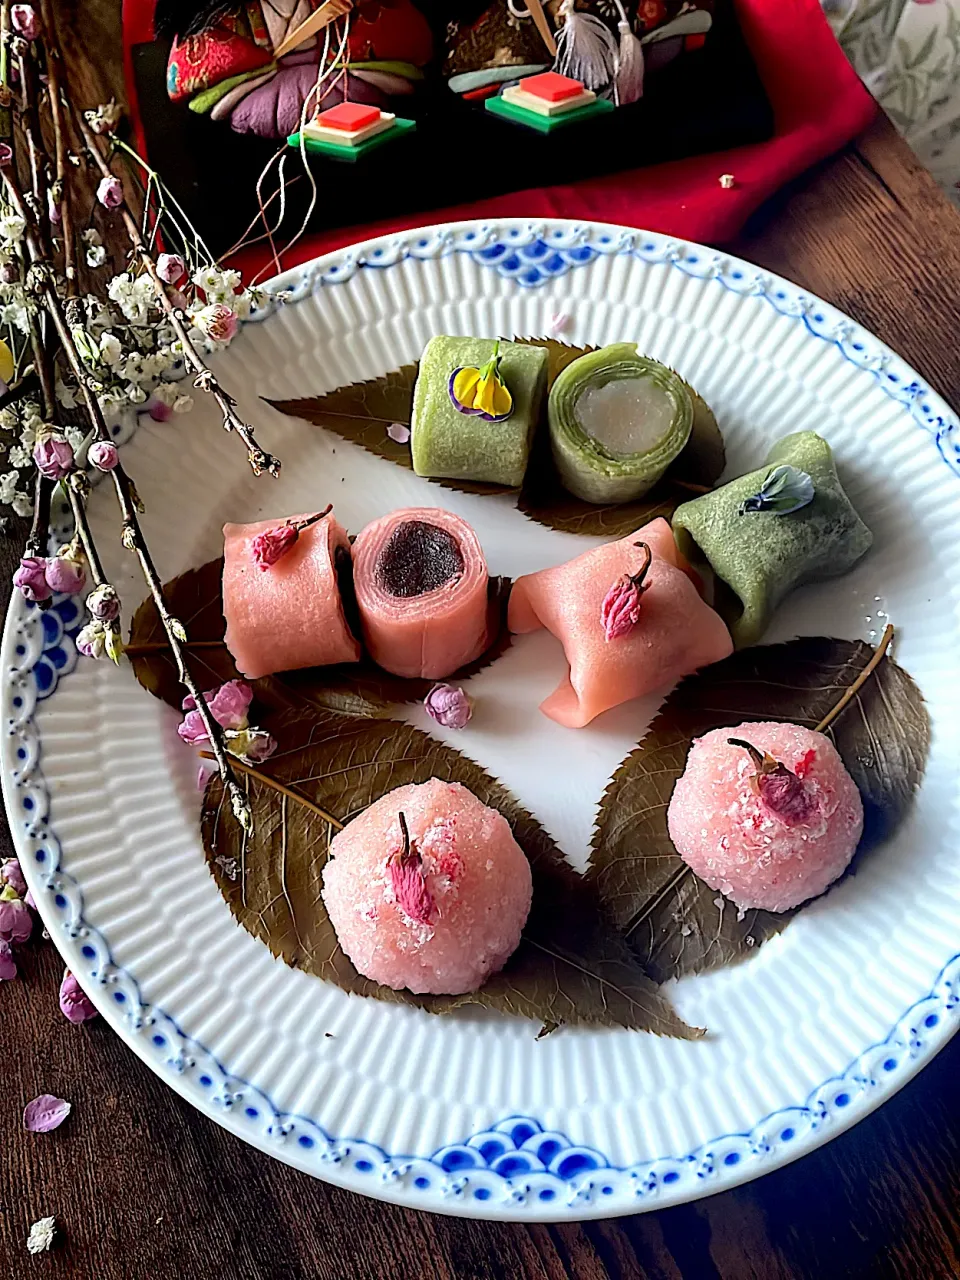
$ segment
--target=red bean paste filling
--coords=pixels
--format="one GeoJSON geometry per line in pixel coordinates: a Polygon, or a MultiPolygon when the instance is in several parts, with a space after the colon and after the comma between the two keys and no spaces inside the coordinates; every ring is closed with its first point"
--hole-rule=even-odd
{"type": "Polygon", "coordinates": [[[464,573],[464,561],[458,542],[450,533],[432,524],[423,521],[411,520],[398,525],[378,555],[375,571],[377,583],[382,590],[395,597],[410,598],[432,592],[464,573]]]}
{"type": "Polygon", "coordinates": [[[354,583],[352,557],[349,547],[337,545],[334,555],[334,566],[342,608],[347,625],[354,638],[359,639],[361,632],[361,624],[354,583]]]}

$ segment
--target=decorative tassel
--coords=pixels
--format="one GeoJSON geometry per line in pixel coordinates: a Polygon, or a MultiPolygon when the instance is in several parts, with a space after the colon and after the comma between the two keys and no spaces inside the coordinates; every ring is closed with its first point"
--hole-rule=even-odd
{"type": "Polygon", "coordinates": [[[609,28],[596,16],[575,11],[575,0],[563,0],[558,13],[564,20],[557,37],[558,50],[554,70],[581,82],[587,89],[598,91],[609,87],[614,80],[618,56],[617,42],[609,28]]]}
{"type": "Polygon", "coordinates": [[[642,97],[644,82],[644,57],[642,45],[638,36],[633,33],[625,8],[621,0],[615,0],[620,14],[618,29],[620,40],[615,79],[615,99],[619,106],[638,101],[642,97]]]}

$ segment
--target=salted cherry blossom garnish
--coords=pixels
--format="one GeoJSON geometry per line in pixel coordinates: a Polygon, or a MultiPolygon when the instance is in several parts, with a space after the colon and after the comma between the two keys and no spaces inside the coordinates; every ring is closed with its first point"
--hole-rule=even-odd
{"type": "Polygon", "coordinates": [[[397,905],[406,917],[417,924],[430,924],[435,907],[435,901],[425,881],[422,858],[415,843],[411,841],[404,813],[400,812],[398,817],[402,838],[402,846],[399,852],[391,855],[387,863],[387,877],[394,894],[397,905]]]}
{"type": "Polygon", "coordinates": [[[642,595],[648,585],[644,581],[652,560],[652,553],[647,543],[639,542],[634,545],[644,553],[643,563],[637,573],[623,575],[608,590],[601,605],[601,622],[606,640],[611,641],[628,634],[639,621],[642,595]]]}
{"type": "Polygon", "coordinates": [[[275,564],[295,545],[303,531],[321,520],[331,512],[333,505],[328,505],[326,509],[301,521],[287,521],[283,524],[266,530],[255,536],[251,544],[251,550],[255,562],[262,572],[268,570],[275,564]]]}

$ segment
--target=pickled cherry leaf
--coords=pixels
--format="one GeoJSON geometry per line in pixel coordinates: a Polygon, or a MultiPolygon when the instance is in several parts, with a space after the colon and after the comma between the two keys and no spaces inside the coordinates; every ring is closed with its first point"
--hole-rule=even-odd
{"type": "Polygon", "coordinates": [[[408,725],[390,720],[364,720],[321,711],[311,715],[296,712],[268,715],[262,725],[278,739],[279,751],[259,769],[344,824],[395,787],[436,778],[465,785],[482,801],[503,813],[531,864],[534,884],[533,903],[522,941],[505,968],[477,992],[460,996],[418,996],[385,988],[360,976],[340,948],[321,897],[322,874],[334,828],[320,813],[250,774],[240,775],[254,814],[254,835],[248,839],[224,806],[220,777],[211,780],[204,799],[202,832],[208,865],[237,922],[287,963],[337,984],[347,992],[415,1006],[439,1014],[470,1003],[557,1026],[589,1023],[646,1030],[687,1038],[702,1034],[683,1023],[604,914],[595,893],[570,866],[547,833],[499,782],[456,750],[408,725]]]}
{"type": "MultiPolygon", "coordinates": [[[[752,720],[782,720],[813,728],[832,709],[872,656],[873,650],[863,642],[807,636],[785,644],[748,648],[682,682],[667,700],[640,745],[619,766],[601,801],[587,880],[596,887],[607,910],[629,940],[648,973],[658,981],[715,968],[747,957],[788,924],[793,914],[751,910],[740,918],[736,907],[692,873],[675,851],[667,830],[666,813],[674,785],[683,771],[691,742],[709,730],[752,720]]],[[[858,787],[864,804],[864,832],[854,863],[870,848],[890,837],[907,814],[923,777],[931,728],[923,698],[910,676],[887,656],[828,731],[858,787]]]]}
{"type": "MultiPolygon", "coordinates": [[[[678,505],[717,482],[725,464],[723,439],[711,410],[693,388],[689,388],[694,398],[694,423],[689,443],[659,483],[640,500],[613,506],[596,506],[573,496],[562,487],[551,457],[545,398],[523,487],[517,494],[517,508],[533,521],[564,532],[621,538],[659,515],[669,519],[678,505]]],[[[378,456],[408,469],[412,467],[409,444],[397,444],[386,432],[392,422],[410,427],[417,364],[409,364],[374,379],[338,388],[325,396],[283,401],[268,401],[275,409],[327,428],[378,456]]],[[[571,345],[552,338],[514,338],[518,343],[543,347],[548,353],[547,390],[565,366],[596,347],[571,345]]],[[[430,479],[435,484],[476,495],[515,492],[498,486],[454,479],[430,479]]]]}
{"type": "MultiPolygon", "coordinates": [[[[250,681],[258,705],[276,711],[310,708],[330,709],[347,715],[380,717],[393,705],[422,701],[435,681],[398,677],[381,669],[365,656],[361,662],[287,672],[250,681]]],[[[173,614],[182,620],[188,633],[187,660],[192,673],[204,690],[241,677],[225,644],[221,586],[223,562],[221,558],[184,573],[164,586],[164,593],[173,614]]],[[[127,652],[138,680],[153,695],[179,710],[184,693],[153,597],[146,598],[133,617],[127,652]]],[[[493,641],[481,656],[448,679],[454,683],[467,679],[499,658],[512,643],[505,619],[512,580],[501,576],[489,579],[489,603],[493,641]]]]}

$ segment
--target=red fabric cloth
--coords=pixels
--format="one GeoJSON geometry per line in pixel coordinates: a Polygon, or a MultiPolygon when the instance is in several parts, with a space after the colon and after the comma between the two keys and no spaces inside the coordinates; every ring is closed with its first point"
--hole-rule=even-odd
{"type": "MultiPolygon", "coordinates": [[[[686,239],[717,243],[734,237],[751,213],[781,186],[844,145],[870,123],[877,109],[835,40],[817,0],[736,0],[739,22],[765,86],[775,117],[775,137],[765,142],[566,185],[503,195],[452,208],[442,209],[359,227],[355,226],[306,236],[283,261],[289,268],[316,255],[377,234],[455,219],[513,217],[591,219],[658,231],[686,239]],[[724,173],[734,174],[735,187],[722,190],[717,179],[724,173]]],[[[124,0],[124,16],[129,38],[148,29],[152,0],[124,0]]],[[[241,254],[233,263],[248,273],[259,269],[266,259],[259,247],[241,254]]]]}

